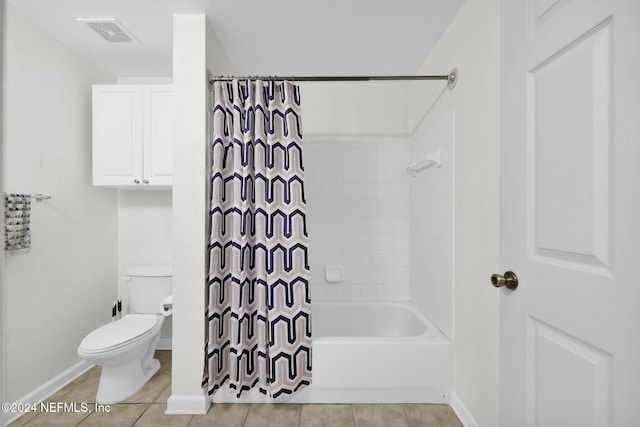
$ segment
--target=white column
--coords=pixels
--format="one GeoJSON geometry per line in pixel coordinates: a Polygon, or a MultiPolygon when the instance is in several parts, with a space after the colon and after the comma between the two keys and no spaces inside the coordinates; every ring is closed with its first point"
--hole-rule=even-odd
{"type": "Polygon", "coordinates": [[[174,27],[173,74],[174,88],[173,217],[173,290],[174,300],[173,325],[172,394],[167,403],[167,414],[205,414],[210,403],[201,387],[204,351],[204,311],[206,195],[206,144],[207,118],[206,17],[201,15],[174,15],[174,27]]]}

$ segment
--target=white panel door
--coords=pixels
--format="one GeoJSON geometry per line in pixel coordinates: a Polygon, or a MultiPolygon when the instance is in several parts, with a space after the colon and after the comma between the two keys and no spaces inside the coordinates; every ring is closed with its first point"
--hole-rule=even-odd
{"type": "Polygon", "coordinates": [[[120,186],[134,185],[134,181],[142,178],[142,127],[140,119],[141,115],[141,86],[120,85],[95,85],[93,89],[92,129],[93,137],[93,185],[120,186]]]}
{"type": "Polygon", "coordinates": [[[143,183],[153,186],[172,186],[173,166],[172,154],[173,148],[173,90],[172,85],[143,85],[142,89],[143,93],[143,114],[144,176],[143,183]]]}
{"type": "Polygon", "coordinates": [[[501,290],[501,426],[640,426],[640,281],[637,268],[640,264],[640,54],[640,0],[503,0],[501,9],[502,195],[502,268],[516,272],[520,281],[517,290],[501,290]]]}

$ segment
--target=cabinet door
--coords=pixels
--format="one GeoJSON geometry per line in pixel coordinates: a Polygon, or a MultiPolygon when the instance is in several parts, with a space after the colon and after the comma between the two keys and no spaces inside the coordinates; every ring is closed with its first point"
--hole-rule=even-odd
{"type": "Polygon", "coordinates": [[[104,186],[136,186],[142,177],[142,128],[140,119],[141,115],[141,87],[125,85],[101,85],[93,87],[93,184],[104,186]]]}
{"type": "Polygon", "coordinates": [[[143,170],[144,184],[148,186],[171,186],[172,180],[173,120],[173,90],[171,85],[146,85],[142,87],[143,97],[143,141],[144,163],[143,170]]]}

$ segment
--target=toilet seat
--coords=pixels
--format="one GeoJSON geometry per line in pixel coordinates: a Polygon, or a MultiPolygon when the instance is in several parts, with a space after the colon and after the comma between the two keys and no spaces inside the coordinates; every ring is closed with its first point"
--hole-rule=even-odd
{"type": "Polygon", "coordinates": [[[82,341],[79,347],[79,351],[88,354],[102,353],[114,350],[144,338],[151,332],[158,323],[158,317],[153,314],[130,314],[124,316],[122,319],[103,325],[87,335],[82,341]]]}

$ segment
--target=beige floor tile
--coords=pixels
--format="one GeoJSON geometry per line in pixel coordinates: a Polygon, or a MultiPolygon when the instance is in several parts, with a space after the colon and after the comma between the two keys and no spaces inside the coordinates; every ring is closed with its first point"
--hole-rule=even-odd
{"type": "Polygon", "coordinates": [[[78,387],[87,381],[91,381],[91,385],[97,384],[101,372],[101,368],[97,366],[94,366],[86,372],[72,381],[56,392],[53,395],[46,399],[46,401],[53,402],[61,402],[65,396],[78,387]]]}
{"type": "MultiPolygon", "coordinates": [[[[453,411],[448,405],[413,404],[397,405],[332,405],[310,404],[306,405],[286,404],[213,404],[205,416],[177,415],[165,416],[166,402],[171,394],[171,351],[157,351],[156,356],[161,363],[161,369],[141,390],[124,403],[112,405],[110,413],[78,412],[38,413],[26,414],[9,427],[68,426],[97,427],[106,426],[129,427],[160,426],[259,427],[284,427],[291,426],[314,427],[318,426],[343,427],[361,426],[372,427],[378,426],[391,427],[463,427],[453,411]]],[[[100,367],[94,367],[51,396],[47,402],[63,402],[88,403],[90,411],[94,409],[94,403],[99,381],[100,367]]]]}
{"type": "Polygon", "coordinates": [[[155,427],[159,426],[168,427],[182,427],[187,426],[192,418],[192,415],[165,415],[166,405],[162,404],[152,404],[135,423],[133,427],[155,427]]]}
{"type": "MultiPolygon", "coordinates": [[[[67,412],[63,411],[59,412],[41,412],[36,416],[23,425],[26,427],[56,427],[58,426],[63,427],[76,426],[90,415],[91,412],[82,412],[80,409],[75,411],[71,410],[67,412]]],[[[86,409],[91,409],[94,407],[92,406],[86,409]]]]}
{"type": "MultiPolygon", "coordinates": [[[[83,390],[88,390],[90,391],[97,387],[95,377],[96,368],[99,376],[100,371],[98,367],[93,367],[88,371],[72,381],[68,384],[48,397],[44,402],[70,402],[64,399],[69,394],[88,380],[92,380],[92,382],[86,384],[83,390]]],[[[19,427],[24,425],[39,414],[39,411],[34,411],[24,415],[17,420],[10,424],[10,427],[19,427]]],[[[91,399],[87,400],[83,398],[81,402],[88,403],[93,401],[91,399]]]]}
{"type": "Polygon", "coordinates": [[[211,427],[241,427],[245,425],[245,421],[251,408],[251,404],[233,403],[219,403],[215,404],[212,404],[206,415],[195,415],[188,427],[200,427],[204,426],[211,427]]]}
{"type": "Polygon", "coordinates": [[[30,412],[28,413],[23,415],[19,418],[7,426],[10,427],[21,427],[24,425],[36,416],[39,414],[36,412],[30,412]]]}
{"type": "Polygon", "coordinates": [[[81,375],[87,379],[94,378],[98,378],[100,377],[102,368],[99,366],[94,366],[90,369],[85,373],[86,374],[81,375]]]}
{"type": "Polygon", "coordinates": [[[138,392],[119,403],[153,403],[158,396],[171,382],[171,378],[169,374],[157,372],[138,392]]]}
{"type": "Polygon", "coordinates": [[[351,405],[308,404],[301,407],[300,426],[309,427],[354,427],[354,420],[351,405]]]}
{"type": "Polygon", "coordinates": [[[301,405],[295,404],[253,404],[251,407],[244,425],[246,427],[271,427],[275,426],[284,427],[297,427],[299,424],[301,405]]]}
{"type": "Polygon", "coordinates": [[[354,417],[356,427],[408,427],[409,425],[403,409],[402,405],[352,405],[354,417]]]}
{"type": "Polygon", "coordinates": [[[139,419],[150,404],[116,404],[112,405],[109,405],[109,412],[93,412],[78,425],[82,427],[120,427],[131,426],[139,419]]]}
{"type": "Polygon", "coordinates": [[[450,406],[442,404],[405,404],[404,407],[410,427],[461,427],[463,426],[450,406]]]}
{"type": "Polygon", "coordinates": [[[73,381],[61,389],[54,393],[45,400],[48,402],[59,402],[63,401],[64,397],[70,393],[76,388],[80,386],[85,380],[86,382],[86,377],[78,377],[83,379],[84,381],[80,382],[76,382],[77,379],[73,381]]]}
{"type": "Polygon", "coordinates": [[[170,382],[160,393],[156,398],[153,403],[159,403],[166,404],[167,401],[171,395],[172,388],[170,382]]]}
{"type": "Polygon", "coordinates": [[[166,369],[168,369],[170,373],[172,356],[172,352],[167,350],[157,350],[154,355],[155,358],[160,362],[161,366],[160,370],[161,372],[166,369]]]}
{"type": "MultiPolygon", "coordinates": [[[[95,403],[95,400],[99,383],[99,376],[88,376],[86,380],[81,383],[70,391],[62,396],[59,401],[64,402],[86,403],[91,404],[95,403]]],[[[55,400],[47,399],[51,402],[58,402],[55,400]]]]}

